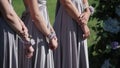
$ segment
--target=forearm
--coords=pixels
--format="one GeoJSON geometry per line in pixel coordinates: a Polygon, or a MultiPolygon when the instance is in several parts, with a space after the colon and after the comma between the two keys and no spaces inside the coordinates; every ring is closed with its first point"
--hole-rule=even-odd
{"type": "Polygon", "coordinates": [[[6,14],[2,13],[3,15],[3,16],[12,29],[18,34],[23,33],[21,24],[20,23],[20,22],[17,17],[14,13],[9,11],[10,12],[6,14]]]}
{"type": "Polygon", "coordinates": [[[52,26],[50,24],[50,30],[51,32],[55,32],[52,26]]]}
{"type": "Polygon", "coordinates": [[[48,28],[46,22],[41,14],[37,15],[39,16],[35,15],[37,16],[34,15],[33,17],[34,23],[40,32],[41,32],[46,36],[50,34],[51,33],[49,28],[48,30],[48,28]]]}
{"type": "Polygon", "coordinates": [[[60,0],[61,4],[62,4],[66,11],[73,19],[77,21],[80,15],[80,13],[73,3],[72,4],[71,0],[60,0]]]}
{"type": "Polygon", "coordinates": [[[51,33],[47,26],[46,22],[43,16],[42,15],[40,10],[39,9],[37,0],[28,0],[24,2],[28,2],[29,3],[25,3],[28,5],[30,12],[31,15],[33,20],[34,20],[34,23],[40,32],[41,32],[46,36],[50,34],[51,33]]]}
{"type": "Polygon", "coordinates": [[[18,17],[20,23],[23,29],[27,29],[26,30],[28,33],[28,29],[27,28],[21,19],[18,17]]]}
{"type": "Polygon", "coordinates": [[[0,0],[0,9],[3,9],[1,10],[0,11],[5,20],[7,21],[8,25],[10,25],[11,28],[18,34],[23,37],[24,36],[24,32],[22,26],[23,25],[19,22],[21,21],[15,12],[14,9],[13,9],[8,1],[9,0],[0,0]]]}
{"type": "Polygon", "coordinates": [[[22,33],[22,28],[21,24],[20,24],[18,19],[14,16],[10,15],[7,16],[9,17],[4,17],[9,25],[10,25],[13,30],[18,34],[22,33]]]}

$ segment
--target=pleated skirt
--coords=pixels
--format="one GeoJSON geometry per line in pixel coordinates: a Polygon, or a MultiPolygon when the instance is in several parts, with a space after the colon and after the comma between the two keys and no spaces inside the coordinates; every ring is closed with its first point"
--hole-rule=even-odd
{"type": "MultiPolygon", "coordinates": [[[[83,34],[83,32],[80,26],[78,26],[77,22],[70,16],[69,15],[66,11],[64,7],[59,3],[57,4],[59,4],[57,8],[56,16],[54,26],[54,28],[58,38],[58,44],[59,44],[57,49],[54,52],[54,58],[55,64],[55,68],[89,68],[88,53],[87,45],[87,41],[86,39],[84,40],[82,36],[83,34]]],[[[82,1],[83,0],[72,0],[73,3],[76,7],[81,14],[83,10],[82,1]]]]}
{"type": "MultiPolygon", "coordinates": [[[[54,52],[50,49],[49,48],[48,42],[46,41],[46,37],[37,29],[34,23],[34,22],[31,17],[29,11],[26,10],[26,11],[23,15],[22,19],[27,27],[29,31],[29,34],[32,35],[32,36],[36,43],[33,47],[34,47],[35,51],[33,57],[30,59],[26,58],[24,52],[25,52],[24,49],[24,43],[23,45],[20,41],[19,46],[19,50],[18,48],[19,52],[19,67],[22,68],[54,68],[53,53],[54,52]]],[[[49,26],[50,23],[49,20],[47,12],[46,6],[40,6],[39,9],[42,15],[47,23],[45,23],[49,26]]]]}
{"type": "Polygon", "coordinates": [[[16,33],[12,30],[8,24],[4,19],[5,18],[0,17],[0,68],[18,68],[18,48],[17,37],[16,33]]]}

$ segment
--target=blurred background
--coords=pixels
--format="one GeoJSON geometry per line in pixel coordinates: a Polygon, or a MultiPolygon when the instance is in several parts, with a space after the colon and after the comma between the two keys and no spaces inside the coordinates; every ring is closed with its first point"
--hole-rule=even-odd
{"type": "MultiPolygon", "coordinates": [[[[91,33],[90,37],[88,39],[89,56],[89,58],[90,68],[120,68],[120,0],[89,0],[89,4],[93,6],[95,10],[94,14],[93,15],[92,14],[88,23],[91,33]]],[[[57,0],[47,0],[48,11],[50,19],[51,24],[55,23],[54,22],[55,13],[56,3],[57,0]]],[[[13,0],[13,2],[14,8],[18,15],[21,17],[22,13],[24,10],[24,6],[22,0],[13,0]]]]}

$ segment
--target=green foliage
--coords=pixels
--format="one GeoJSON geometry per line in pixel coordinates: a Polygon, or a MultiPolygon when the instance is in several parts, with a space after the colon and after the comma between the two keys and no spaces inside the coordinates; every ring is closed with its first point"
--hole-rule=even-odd
{"type": "MultiPolygon", "coordinates": [[[[47,7],[49,15],[51,23],[52,25],[54,22],[55,13],[56,5],[56,1],[58,0],[47,0],[47,5],[48,9],[47,7]]],[[[23,4],[23,0],[13,0],[13,3],[12,3],[15,9],[15,10],[20,17],[22,13],[25,9],[25,8],[23,4]]]]}
{"type": "Polygon", "coordinates": [[[93,17],[97,18],[99,20],[105,20],[110,17],[114,17],[112,18],[117,17],[116,13],[115,12],[116,7],[120,5],[120,0],[95,0],[98,1],[98,4],[93,3],[92,5],[96,6],[96,12],[93,17]]]}
{"type": "Polygon", "coordinates": [[[92,19],[96,19],[96,23],[95,26],[91,27],[91,29],[95,32],[96,36],[93,40],[93,41],[90,47],[89,48],[89,52],[90,64],[90,68],[101,68],[101,67],[108,58],[109,60],[109,64],[112,64],[108,67],[111,68],[119,68],[119,64],[120,60],[119,58],[120,54],[119,55],[120,49],[120,48],[113,49],[113,44],[110,43],[116,42],[119,44],[115,46],[119,46],[120,44],[119,45],[120,41],[120,31],[116,33],[111,33],[113,30],[114,29],[113,27],[115,24],[117,19],[118,22],[116,23],[119,23],[119,25],[116,25],[115,29],[116,27],[120,27],[120,16],[116,13],[116,7],[120,6],[120,0],[96,0],[93,2],[91,2],[91,6],[92,4],[95,8],[95,12],[91,19],[92,21],[92,19]],[[111,28],[109,30],[111,31],[106,31],[105,28],[105,25],[110,25],[108,24],[112,24],[110,26],[106,26],[107,27],[111,28]],[[110,21],[107,21],[108,20],[110,21]],[[106,21],[106,24],[105,23],[106,21]]]}
{"type": "Polygon", "coordinates": [[[47,0],[47,4],[49,16],[51,24],[55,23],[54,22],[55,16],[56,2],[57,0],[47,0]]]}
{"type": "Polygon", "coordinates": [[[18,16],[22,16],[21,15],[24,10],[25,9],[23,4],[23,0],[13,0],[12,5],[13,5],[16,12],[17,12],[18,16]]]}

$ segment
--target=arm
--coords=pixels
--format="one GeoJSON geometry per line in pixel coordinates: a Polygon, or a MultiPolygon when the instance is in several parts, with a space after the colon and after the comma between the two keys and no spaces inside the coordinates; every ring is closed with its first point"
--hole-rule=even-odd
{"type": "Polygon", "coordinates": [[[7,22],[10,26],[18,35],[22,37],[22,39],[27,40],[28,38],[28,36],[27,29],[23,23],[17,15],[12,7],[8,1],[9,0],[0,0],[0,9],[3,9],[1,10],[0,10],[2,14],[2,15],[7,22]]]}
{"type": "Polygon", "coordinates": [[[2,15],[2,17],[3,15],[5,19],[14,31],[18,33],[22,33],[22,27],[15,12],[12,8],[8,1],[9,0],[0,0],[0,9],[3,9],[1,10],[0,10],[2,15]]]}
{"type": "MultiPolygon", "coordinates": [[[[82,29],[84,33],[83,36],[83,38],[87,38],[90,34],[89,29],[87,25],[87,24],[90,14],[89,8],[85,9],[85,11],[84,12],[80,14],[78,10],[72,2],[71,0],[60,0],[60,2],[63,6],[68,14],[75,20],[76,20],[78,24],[78,26],[79,24],[82,29]]],[[[84,5],[85,4],[88,4],[87,0],[83,0],[84,5]]]]}
{"type": "Polygon", "coordinates": [[[34,21],[35,26],[37,27],[39,31],[40,31],[46,36],[50,34],[51,33],[49,29],[48,29],[46,24],[45,21],[45,20],[39,10],[39,9],[38,5],[37,0],[24,0],[26,6],[28,6],[28,7],[30,11],[31,16],[34,21]],[[26,4],[27,4],[28,5],[26,5],[26,4]]]}
{"type": "Polygon", "coordinates": [[[82,22],[83,24],[82,25],[88,24],[87,23],[91,14],[88,2],[88,0],[83,0],[83,4],[84,12],[82,13],[81,14],[79,19],[78,22],[82,22]]]}
{"type": "Polygon", "coordinates": [[[78,22],[82,22],[82,24],[79,24],[81,27],[84,33],[83,36],[84,39],[88,38],[90,34],[90,31],[87,25],[89,18],[91,13],[89,7],[88,0],[83,0],[83,2],[84,12],[81,14],[79,19],[78,22]]]}
{"type": "MultiPolygon", "coordinates": [[[[50,35],[52,34],[50,30],[51,28],[50,26],[50,29],[48,29],[46,23],[44,22],[46,22],[39,9],[37,0],[24,0],[25,7],[26,5],[29,9],[30,10],[30,14],[32,18],[34,21],[35,26],[37,27],[40,32],[42,32],[45,36],[49,38],[48,36],[52,36],[50,35]]],[[[57,38],[55,37],[51,39],[49,39],[50,48],[52,49],[56,49],[57,47],[57,38]]]]}
{"type": "MultiPolygon", "coordinates": [[[[0,9],[3,9],[1,10],[0,11],[2,14],[2,15],[7,22],[14,31],[20,36],[21,36],[22,39],[26,41],[28,41],[29,40],[28,35],[27,29],[24,24],[17,15],[8,1],[9,0],[0,0],[0,9]]],[[[32,57],[32,54],[34,50],[32,47],[33,46],[29,46],[28,48],[28,45],[26,49],[31,53],[27,54],[27,55],[29,58],[32,57]]]]}
{"type": "Polygon", "coordinates": [[[78,10],[75,6],[71,1],[72,0],[60,0],[61,6],[62,4],[68,14],[75,20],[77,21],[79,18],[80,14],[78,10]]]}
{"type": "MultiPolygon", "coordinates": [[[[75,6],[71,1],[72,0],[60,0],[61,3],[65,9],[72,18],[77,21],[77,23],[81,24],[82,23],[84,22],[81,22],[80,17],[84,16],[80,14],[78,10],[75,6]]],[[[83,4],[89,5],[88,4],[87,0],[83,0],[83,4]]],[[[88,12],[88,15],[90,15],[90,12],[88,7],[85,12],[88,12]]]]}

